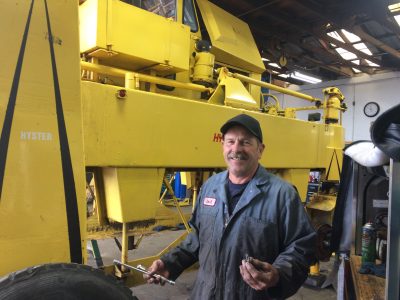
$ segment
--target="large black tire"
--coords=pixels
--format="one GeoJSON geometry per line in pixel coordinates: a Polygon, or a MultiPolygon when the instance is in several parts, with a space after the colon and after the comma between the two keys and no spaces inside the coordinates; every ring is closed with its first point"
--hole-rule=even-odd
{"type": "Polygon", "coordinates": [[[0,279],[0,299],[3,300],[67,300],[113,300],[138,299],[132,295],[131,290],[111,276],[106,274],[102,271],[88,266],[69,263],[61,263],[57,264],[47,264],[29,268],[10,274],[6,277],[0,279]]]}

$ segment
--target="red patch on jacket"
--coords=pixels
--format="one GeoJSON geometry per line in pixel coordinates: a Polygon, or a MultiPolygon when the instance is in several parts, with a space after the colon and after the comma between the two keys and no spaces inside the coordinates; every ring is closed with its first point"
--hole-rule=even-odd
{"type": "Polygon", "coordinates": [[[214,206],[216,202],[216,199],[214,198],[206,197],[203,202],[204,205],[209,206],[214,206]]]}

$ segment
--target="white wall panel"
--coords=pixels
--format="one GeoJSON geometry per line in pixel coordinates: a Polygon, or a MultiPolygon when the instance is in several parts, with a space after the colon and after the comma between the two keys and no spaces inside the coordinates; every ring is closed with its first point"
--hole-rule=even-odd
{"type": "MultiPolygon", "coordinates": [[[[400,95],[399,91],[400,85],[400,72],[392,72],[370,76],[368,75],[348,79],[326,82],[316,85],[293,86],[291,89],[319,98],[323,97],[322,91],[325,87],[334,86],[339,88],[345,96],[345,102],[349,108],[343,115],[342,123],[345,129],[345,136],[346,142],[361,140],[370,140],[370,136],[369,129],[372,123],[381,113],[395,105],[400,104],[400,95]],[[363,110],[366,102],[374,101],[380,104],[380,113],[375,117],[371,118],[364,115],[363,110]]],[[[290,107],[309,106],[310,102],[292,97],[287,95],[279,96],[282,107],[290,107]]],[[[301,111],[296,114],[298,118],[307,120],[309,113],[314,111],[301,111]]],[[[322,110],[318,110],[322,115],[322,110]]]]}

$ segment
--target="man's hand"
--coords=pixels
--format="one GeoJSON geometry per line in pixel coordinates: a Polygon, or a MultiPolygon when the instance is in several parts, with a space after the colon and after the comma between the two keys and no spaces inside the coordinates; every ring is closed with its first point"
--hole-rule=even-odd
{"type": "Polygon", "coordinates": [[[165,281],[150,275],[156,274],[164,276],[165,278],[169,278],[169,272],[166,268],[164,262],[163,264],[162,260],[158,259],[157,261],[156,259],[148,269],[148,270],[151,274],[144,274],[143,277],[148,282],[146,283],[151,283],[163,285],[165,284],[165,281]]]}
{"type": "Polygon", "coordinates": [[[278,283],[279,279],[279,273],[277,269],[270,264],[253,258],[250,261],[242,260],[242,264],[239,266],[241,275],[244,281],[255,290],[264,290],[274,286],[278,283]]]}

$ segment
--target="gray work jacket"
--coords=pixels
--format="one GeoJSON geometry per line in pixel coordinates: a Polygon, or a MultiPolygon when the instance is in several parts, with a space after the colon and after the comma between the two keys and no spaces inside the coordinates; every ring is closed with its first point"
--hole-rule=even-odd
{"type": "Polygon", "coordinates": [[[196,281],[190,297],[197,300],[213,299],[239,300],[248,299],[279,299],[288,297],[295,293],[305,280],[309,270],[309,265],[314,262],[315,252],[316,234],[300,201],[297,193],[291,185],[266,171],[263,167],[259,166],[254,178],[250,181],[230,217],[227,211],[227,199],[226,194],[227,170],[211,177],[202,187],[190,224],[193,230],[182,244],[161,258],[170,272],[170,278],[175,279],[188,267],[198,261],[199,267],[196,281]],[[257,259],[273,264],[279,270],[280,278],[278,285],[265,291],[256,291],[243,281],[240,272],[239,267],[246,254],[257,259]]]}

